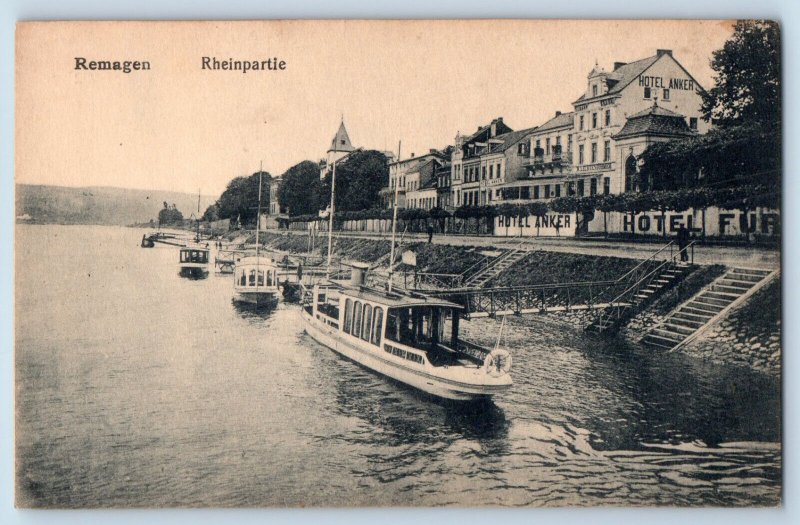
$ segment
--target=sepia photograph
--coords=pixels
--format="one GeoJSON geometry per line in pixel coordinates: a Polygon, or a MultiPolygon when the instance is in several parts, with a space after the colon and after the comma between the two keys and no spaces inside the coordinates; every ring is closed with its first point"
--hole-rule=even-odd
{"type": "Polygon", "coordinates": [[[104,21],[20,21],[15,31],[13,287],[14,503],[21,509],[404,507],[780,507],[783,502],[782,171],[781,26],[774,20],[448,20],[104,21]]]}

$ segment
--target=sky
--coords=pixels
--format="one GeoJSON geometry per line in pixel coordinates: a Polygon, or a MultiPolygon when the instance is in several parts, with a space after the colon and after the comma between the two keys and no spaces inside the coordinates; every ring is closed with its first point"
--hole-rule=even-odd
{"type": "Polygon", "coordinates": [[[540,125],[559,111],[572,111],[572,103],[586,88],[586,76],[596,63],[610,71],[615,61],[628,62],[654,55],[657,49],[672,49],[674,57],[706,88],[713,86],[712,55],[732,33],[732,21],[459,21],[101,22],[30,22],[17,26],[15,89],[15,182],[72,186],[110,186],[219,195],[233,177],[254,173],[260,166],[276,176],[298,162],[323,158],[342,117],[355,147],[397,151],[400,140],[402,158],[453,143],[456,132],[470,133],[500,115],[513,130],[540,125]],[[211,71],[201,69],[203,56],[226,60],[284,60],[284,71],[211,71]],[[149,60],[151,69],[129,73],[75,70],[75,56],[93,60],[149,60]]]}

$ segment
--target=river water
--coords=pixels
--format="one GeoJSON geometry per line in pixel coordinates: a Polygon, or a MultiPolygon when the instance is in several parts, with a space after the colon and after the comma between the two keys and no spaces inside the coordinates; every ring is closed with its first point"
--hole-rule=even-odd
{"type": "MultiPolygon", "coordinates": [[[[230,275],[192,281],[177,277],[177,248],[140,249],[141,229],[21,225],[16,227],[16,458],[18,503],[33,507],[172,506],[533,505],[771,505],[781,501],[780,386],[776,380],[745,369],[707,364],[690,358],[596,339],[564,325],[530,316],[507,325],[505,341],[514,356],[514,389],[491,402],[465,405],[434,401],[344,360],[303,333],[297,306],[283,303],[267,314],[239,309],[233,305],[230,275]]],[[[499,324],[485,319],[472,333],[495,334],[499,324]]]]}

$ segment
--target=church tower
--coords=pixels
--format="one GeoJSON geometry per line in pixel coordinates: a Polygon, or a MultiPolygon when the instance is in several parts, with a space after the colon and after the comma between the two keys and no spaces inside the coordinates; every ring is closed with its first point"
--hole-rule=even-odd
{"type": "Polygon", "coordinates": [[[326,160],[327,168],[330,169],[333,163],[346,156],[350,153],[355,150],[351,142],[343,121],[343,119],[336,133],[327,152],[327,158],[326,160]]]}

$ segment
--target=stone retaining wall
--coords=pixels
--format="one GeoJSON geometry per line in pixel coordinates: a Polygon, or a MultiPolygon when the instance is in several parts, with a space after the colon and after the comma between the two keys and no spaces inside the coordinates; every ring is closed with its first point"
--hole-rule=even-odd
{"type": "Polygon", "coordinates": [[[690,355],[715,362],[733,363],[747,366],[778,377],[781,371],[781,292],[780,279],[776,279],[757,292],[744,304],[732,311],[729,315],[696,339],[678,350],[690,355]]]}

